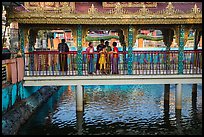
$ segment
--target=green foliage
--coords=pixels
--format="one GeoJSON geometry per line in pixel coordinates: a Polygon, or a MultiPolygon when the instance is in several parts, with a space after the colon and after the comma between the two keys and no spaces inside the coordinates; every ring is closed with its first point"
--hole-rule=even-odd
{"type": "Polygon", "coordinates": [[[111,36],[110,34],[110,36],[96,37],[92,37],[88,36],[84,39],[87,39],[85,40],[89,42],[92,41],[100,41],[101,39],[108,40],[113,39],[111,38],[119,39],[119,36],[113,36],[115,35],[111,36]]]}
{"type": "Polygon", "coordinates": [[[156,41],[160,41],[164,39],[163,38],[161,35],[161,37],[157,37],[149,36],[140,34],[136,36],[137,39],[142,38],[148,40],[156,41]]]}
{"type": "Polygon", "coordinates": [[[188,37],[188,40],[194,40],[194,37],[188,37]]]}

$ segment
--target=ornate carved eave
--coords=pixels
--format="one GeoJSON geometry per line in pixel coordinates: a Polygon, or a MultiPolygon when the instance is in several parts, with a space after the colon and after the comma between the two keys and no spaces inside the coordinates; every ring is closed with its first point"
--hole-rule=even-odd
{"type": "Polygon", "coordinates": [[[74,12],[73,7],[67,4],[62,4],[60,5],[64,5],[59,8],[55,8],[54,10],[46,9],[46,10],[41,7],[38,7],[38,9],[33,8],[28,11],[15,12],[11,17],[10,15],[10,20],[15,20],[19,22],[19,23],[30,24],[42,24],[40,23],[49,24],[202,24],[202,15],[201,10],[197,7],[196,3],[190,10],[184,13],[184,12],[179,10],[175,8],[171,2],[169,2],[166,8],[163,10],[157,12],[153,12],[151,11],[143,4],[142,8],[141,8],[135,12],[131,12],[127,10],[125,10],[118,2],[115,6],[115,7],[107,12],[101,12],[96,8],[92,4],[91,6],[87,11],[86,13],[78,13],[74,12]]]}
{"type": "Polygon", "coordinates": [[[88,10],[88,14],[91,15],[97,15],[98,13],[98,9],[94,7],[93,3],[90,8],[88,10]]]}
{"type": "Polygon", "coordinates": [[[128,11],[124,9],[123,8],[121,4],[119,3],[121,2],[117,2],[117,3],[114,9],[111,10],[107,13],[112,14],[114,14],[118,15],[123,14],[128,14],[128,11]]]}
{"type": "Polygon", "coordinates": [[[157,13],[164,15],[172,15],[181,14],[185,14],[185,13],[177,9],[175,9],[172,3],[173,2],[168,2],[168,4],[165,10],[160,11],[157,13]]]}

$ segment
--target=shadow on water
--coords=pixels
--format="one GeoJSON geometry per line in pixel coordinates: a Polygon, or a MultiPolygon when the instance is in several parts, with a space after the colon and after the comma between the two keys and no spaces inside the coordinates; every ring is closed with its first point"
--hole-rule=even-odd
{"type": "Polygon", "coordinates": [[[117,85],[119,86],[84,86],[84,112],[76,112],[76,103],[75,86],[70,90],[65,87],[61,88],[60,91],[55,94],[44,104],[39,108],[36,112],[20,130],[18,134],[52,135],[202,135],[202,84],[192,88],[192,85],[184,85],[182,95],[182,110],[175,109],[175,85],[131,85],[123,86],[117,85]],[[193,89],[197,91],[196,93],[188,89],[193,89]]]}

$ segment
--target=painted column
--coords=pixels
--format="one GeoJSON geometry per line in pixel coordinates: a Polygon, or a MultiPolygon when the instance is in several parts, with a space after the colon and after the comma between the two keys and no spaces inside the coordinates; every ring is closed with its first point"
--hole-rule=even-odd
{"type": "Polygon", "coordinates": [[[195,51],[198,47],[198,44],[200,40],[200,36],[197,28],[195,29],[194,38],[194,49],[195,51]]]}
{"type": "Polygon", "coordinates": [[[181,109],[182,107],[182,87],[181,83],[177,83],[179,84],[176,84],[176,88],[175,97],[175,109],[181,109]]]}
{"type": "MultiPolygon", "coordinates": [[[[200,33],[198,28],[195,28],[194,41],[194,50],[197,50],[198,49],[198,45],[200,40],[200,36],[202,35],[201,31],[200,33]]],[[[195,51],[194,53],[194,57],[193,66],[193,70],[194,72],[194,67],[198,67],[196,66],[198,65],[196,59],[199,57],[197,53],[195,51]]]]}
{"type": "Polygon", "coordinates": [[[183,62],[184,48],[184,30],[182,24],[179,28],[179,42],[178,46],[179,44],[178,51],[178,74],[183,74],[183,62]]]}
{"type": "Polygon", "coordinates": [[[170,49],[170,43],[169,36],[170,38],[169,34],[169,30],[164,30],[162,31],[163,35],[163,39],[164,43],[166,46],[166,69],[168,73],[170,69],[170,57],[169,53],[170,49]]]}
{"type": "Polygon", "coordinates": [[[128,75],[131,75],[132,73],[132,62],[133,64],[132,54],[133,40],[133,26],[131,25],[129,25],[128,32],[128,75]]]}
{"type": "MultiPolygon", "coordinates": [[[[33,35],[35,35],[34,30],[30,29],[29,34],[29,44],[28,51],[29,53],[34,51],[35,39],[34,41],[35,36],[33,35]]],[[[34,70],[34,55],[32,54],[30,54],[29,59],[29,69],[33,72],[32,70],[34,70]]]]}
{"type": "Polygon", "coordinates": [[[83,111],[83,86],[81,85],[77,85],[76,94],[76,111],[83,111]]]}
{"type": "Polygon", "coordinates": [[[25,34],[24,36],[24,31],[23,27],[21,27],[19,28],[20,36],[20,49],[23,59],[24,57],[24,62],[25,60],[24,47],[25,43],[24,42],[24,38],[25,34]]]}
{"type": "Polygon", "coordinates": [[[82,59],[82,25],[77,25],[77,65],[78,75],[83,75],[82,68],[82,64],[83,66],[82,62],[83,64],[82,59]]]}
{"type": "Polygon", "coordinates": [[[169,65],[171,65],[170,62],[171,64],[170,60],[170,56],[169,51],[170,53],[170,47],[172,43],[173,39],[174,31],[170,29],[164,30],[166,29],[162,30],[163,35],[163,39],[164,43],[166,46],[166,68],[168,71],[166,72],[170,73],[170,71],[169,71],[171,66],[169,65]]]}

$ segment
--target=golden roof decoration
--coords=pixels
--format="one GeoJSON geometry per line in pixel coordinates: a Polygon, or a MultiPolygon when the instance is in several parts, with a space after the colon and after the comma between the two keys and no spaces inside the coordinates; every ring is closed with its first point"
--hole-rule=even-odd
{"type": "Polygon", "coordinates": [[[73,2],[24,2],[25,7],[28,11],[33,13],[34,12],[56,12],[65,11],[69,13],[73,12],[75,8],[73,5],[74,4],[70,4],[73,2]]]}
{"type": "MultiPolygon", "coordinates": [[[[147,7],[145,3],[139,3],[142,4],[142,8],[138,8],[137,10],[130,8],[125,9],[123,5],[119,2],[115,3],[115,7],[110,9],[104,9],[100,11],[100,4],[96,5],[92,4],[91,6],[86,6],[86,9],[82,10],[83,6],[80,10],[75,10],[75,2],[45,2],[39,3],[41,2],[25,2],[26,9],[20,10],[14,10],[13,14],[9,15],[9,20],[16,20],[20,23],[27,24],[33,24],[37,23],[38,24],[42,23],[53,24],[111,24],[147,24],[151,23],[156,24],[183,24],[202,23],[202,16],[201,11],[196,4],[190,4],[190,7],[188,3],[188,9],[184,12],[174,8],[173,3],[169,1],[165,9],[159,7],[157,11],[151,11],[151,8],[147,7]],[[26,3],[29,5],[26,7],[26,3]]],[[[166,3],[162,3],[163,5],[166,3]]],[[[160,4],[157,5],[160,6],[160,4]]]]}
{"type": "Polygon", "coordinates": [[[111,9],[109,12],[109,14],[126,14],[129,12],[127,10],[123,9],[122,4],[121,6],[120,2],[117,2],[114,9],[111,9]]]}
{"type": "MultiPolygon", "coordinates": [[[[143,6],[144,3],[146,6],[146,7],[151,8],[157,7],[157,2],[120,2],[119,2],[121,6],[122,4],[123,9],[125,7],[135,7],[133,8],[138,7],[139,7],[139,8],[143,6]]],[[[115,7],[115,3],[117,2],[102,2],[102,6],[105,8],[114,8],[115,7]]]]}
{"type": "Polygon", "coordinates": [[[141,16],[148,15],[152,15],[153,13],[149,11],[150,10],[146,8],[145,4],[144,3],[141,9],[138,9],[140,10],[135,13],[138,15],[143,15],[141,16]]]}
{"type": "Polygon", "coordinates": [[[196,16],[196,14],[201,13],[200,9],[198,8],[196,4],[195,4],[193,8],[192,9],[192,14],[193,12],[196,16]]]}
{"type": "Polygon", "coordinates": [[[158,13],[165,15],[179,14],[183,13],[183,12],[177,9],[175,9],[172,3],[173,2],[168,2],[168,4],[165,10],[159,11],[158,13]]]}
{"type": "Polygon", "coordinates": [[[93,15],[98,13],[98,9],[94,7],[94,3],[93,5],[92,3],[91,8],[88,9],[88,14],[92,14],[93,15]]]}

